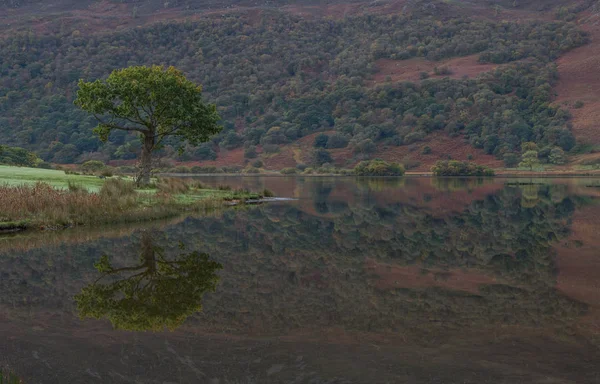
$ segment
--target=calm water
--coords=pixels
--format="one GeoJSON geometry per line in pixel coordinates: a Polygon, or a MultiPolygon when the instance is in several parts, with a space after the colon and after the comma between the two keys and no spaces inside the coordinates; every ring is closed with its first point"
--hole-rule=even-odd
{"type": "Polygon", "coordinates": [[[531,179],[461,180],[451,179],[203,178],[207,184],[271,189],[279,196],[294,197],[298,200],[142,225],[94,229],[82,229],[0,238],[0,367],[9,367],[29,383],[600,383],[600,179],[541,180],[531,179]]]}

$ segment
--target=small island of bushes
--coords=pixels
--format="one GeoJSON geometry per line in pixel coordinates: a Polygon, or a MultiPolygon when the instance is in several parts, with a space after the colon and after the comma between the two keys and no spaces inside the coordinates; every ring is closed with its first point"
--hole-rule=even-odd
{"type": "Polygon", "coordinates": [[[494,176],[494,170],[488,167],[465,161],[450,160],[446,161],[438,161],[431,169],[434,176],[494,176]]]}
{"type": "Polygon", "coordinates": [[[392,162],[388,162],[378,159],[374,159],[376,160],[363,161],[358,164],[354,169],[355,175],[360,176],[403,176],[405,172],[404,167],[400,164],[392,162]]]}

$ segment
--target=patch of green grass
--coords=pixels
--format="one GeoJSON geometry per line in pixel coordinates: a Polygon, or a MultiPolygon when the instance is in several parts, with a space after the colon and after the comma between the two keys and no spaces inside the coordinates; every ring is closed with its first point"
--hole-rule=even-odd
{"type": "Polygon", "coordinates": [[[39,181],[44,182],[56,188],[65,189],[69,189],[69,184],[79,186],[86,189],[91,192],[99,191],[105,180],[96,176],[76,175],[66,175],[64,171],[34,168],[7,166],[0,165],[0,184],[11,185],[34,184],[39,181]]]}

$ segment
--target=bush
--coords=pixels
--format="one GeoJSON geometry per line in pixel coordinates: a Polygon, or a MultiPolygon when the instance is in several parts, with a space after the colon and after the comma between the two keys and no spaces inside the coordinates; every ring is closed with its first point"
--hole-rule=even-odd
{"type": "Polygon", "coordinates": [[[427,146],[423,147],[421,154],[422,153],[424,155],[431,154],[432,150],[431,148],[432,147],[427,146]]]}
{"type": "Polygon", "coordinates": [[[260,170],[254,167],[250,167],[252,166],[245,168],[242,172],[242,173],[247,174],[256,174],[260,173],[260,170]]]}
{"type": "Polygon", "coordinates": [[[505,153],[503,156],[504,166],[507,168],[516,168],[519,162],[519,157],[517,154],[508,152],[510,153],[505,153]]]}
{"type": "Polygon", "coordinates": [[[244,157],[249,159],[256,158],[257,156],[256,147],[254,146],[250,146],[244,150],[244,157]]]}
{"type": "Polygon", "coordinates": [[[579,100],[574,103],[574,108],[578,109],[584,107],[584,102],[580,100],[579,100]]]}
{"type": "Polygon", "coordinates": [[[81,171],[84,173],[92,174],[100,171],[105,168],[105,164],[101,161],[95,160],[91,160],[84,162],[80,167],[81,171]]]}
{"type": "Polygon", "coordinates": [[[279,146],[275,144],[267,144],[263,145],[263,151],[268,154],[271,154],[279,152],[279,146]]]}
{"type": "Polygon", "coordinates": [[[328,151],[322,148],[317,148],[319,149],[314,150],[312,156],[312,163],[315,165],[320,166],[326,163],[331,163],[332,161],[331,155],[330,155],[328,151]]]}
{"type": "Polygon", "coordinates": [[[256,160],[252,162],[251,165],[256,168],[262,168],[264,164],[263,163],[261,160],[256,160]]]}
{"type": "Polygon", "coordinates": [[[560,148],[558,147],[554,147],[550,152],[548,159],[551,164],[561,165],[566,163],[566,159],[564,151],[560,148]]]}
{"type": "Polygon", "coordinates": [[[337,133],[336,133],[329,137],[329,138],[326,144],[326,148],[330,149],[343,148],[347,147],[349,140],[347,137],[341,134],[337,133]]]}
{"type": "Polygon", "coordinates": [[[417,131],[407,134],[404,138],[404,142],[405,144],[409,144],[420,141],[424,139],[426,135],[425,132],[421,131],[417,131]]]}
{"type": "Polygon", "coordinates": [[[354,148],[354,152],[358,154],[364,154],[366,155],[371,154],[375,152],[377,148],[373,141],[369,139],[365,139],[357,144],[354,148]]]}
{"type": "Polygon", "coordinates": [[[285,175],[296,174],[296,169],[294,168],[284,168],[280,170],[280,173],[285,175]]]}
{"type": "Polygon", "coordinates": [[[359,176],[402,176],[405,171],[403,166],[397,163],[382,161],[384,160],[372,160],[368,161],[363,161],[358,164],[354,169],[355,174],[359,176]]]}
{"type": "Polygon", "coordinates": [[[325,134],[320,134],[316,136],[313,145],[313,147],[318,148],[326,148],[329,140],[329,136],[325,134]]]}
{"type": "Polygon", "coordinates": [[[261,195],[264,197],[275,197],[275,194],[271,191],[270,190],[265,188],[262,192],[261,195]]]}
{"type": "Polygon", "coordinates": [[[453,160],[447,161],[438,161],[431,169],[431,170],[435,176],[494,176],[494,171],[488,167],[469,162],[464,162],[453,160]]]}
{"type": "Polygon", "coordinates": [[[114,169],[111,167],[106,167],[100,171],[100,176],[107,177],[112,177],[114,174],[114,169]]]}

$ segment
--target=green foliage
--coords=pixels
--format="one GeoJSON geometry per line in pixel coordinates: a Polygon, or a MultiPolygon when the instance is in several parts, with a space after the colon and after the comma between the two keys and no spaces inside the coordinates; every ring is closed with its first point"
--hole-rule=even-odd
{"type": "Polygon", "coordinates": [[[17,147],[11,147],[3,145],[0,145],[0,164],[9,165],[31,167],[37,167],[43,161],[35,154],[30,152],[25,149],[17,147]]]}
{"type": "Polygon", "coordinates": [[[552,164],[561,165],[566,163],[566,158],[565,153],[562,149],[558,147],[553,147],[555,148],[552,148],[548,157],[549,162],[552,164]]]}
{"type": "Polygon", "coordinates": [[[244,157],[249,159],[256,158],[258,154],[257,154],[255,146],[251,145],[244,150],[244,157]]]}
{"type": "Polygon", "coordinates": [[[102,161],[94,160],[90,160],[85,162],[80,166],[80,169],[85,173],[93,173],[98,172],[103,170],[106,166],[102,161]]]}
{"type": "Polygon", "coordinates": [[[325,147],[328,149],[333,149],[344,148],[348,145],[349,139],[344,135],[339,133],[335,133],[329,137],[325,147]]]}
{"type": "Polygon", "coordinates": [[[466,162],[453,160],[447,161],[438,161],[431,169],[431,170],[435,176],[494,176],[494,171],[487,167],[470,162],[466,162]]]}
{"type": "Polygon", "coordinates": [[[400,176],[404,175],[405,170],[401,164],[375,159],[376,160],[363,161],[358,164],[354,169],[354,173],[359,176],[400,176]]]}
{"type": "Polygon", "coordinates": [[[320,166],[327,163],[331,163],[333,161],[331,156],[329,152],[326,150],[322,148],[318,148],[313,151],[312,156],[312,163],[315,165],[320,166]]]}
{"type": "Polygon", "coordinates": [[[583,107],[585,106],[583,105],[585,105],[583,101],[579,100],[575,102],[573,106],[574,108],[579,109],[583,107]]]}
{"type": "Polygon", "coordinates": [[[431,147],[427,146],[424,146],[422,149],[421,153],[425,155],[430,154],[431,154],[432,150],[431,147]]]}
{"type": "Polygon", "coordinates": [[[193,145],[208,141],[212,135],[220,132],[221,127],[217,124],[220,118],[214,105],[204,104],[201,87],[186,79],[182,72],[172,67],[164,68],[160,66],[134,66],[127,68],[113,71],[105,81],[86,82],[80,79],[75,104],[95,117],[99,124],[93,131],[105,142],[113,130],[138,133],[143,140],[140,180],[145,184],[149,183],[152,153],[163,144],[164,139],[171,136],[193,145]]]}
{"type": "MultiPolygon", "coordinates": [[[[571,24],[560,22],[495,22],[448,17],[441,22],[438,18],[414,15],[390,16],[367,15],[340,19],[307,19],[277,12],[265,12],[257,19],[241,14],[227,13],[216,23],[210,19],[180,23],[159,23],[144,27],[87,36],[72,34],[57,27],[57,34],[44,36],[31,33],[15,34],[0,40],[0,132],[6,141],[37,152],[45,161],[72,162],[88,152],[100,152],[106,158],[132,158],[140,149],[139,139],[127,132],[112,132],[106,145],[86,133],[96,125],[96,120],[71,106],[79,78],[100,79],[122,65],[148,65],[159,62],[181,68],[192,81],[203,84],[206,97],[218,107],[226,128],[208,145],[190,154],[196,159],[214,158],[217,144],[230,149],[245,144],[278,146],[321,130],[334,130],[348,137],[363,157],[371,152],[361,150],[365,140],[398,144],[420,138],[408,134],[418,130],[422,136],[439,129],[464,134],[473,146],[494,154],[518,150],[521,142],[531,140],[569,150],[574,143],[567,126],[568,114],[551,105],[551,87],[557,76],[556,69],[549,62],[565,51],[585,43],[586,36],[571,24]],[[514,63],[474,79],[428,79],[417,84],[391,83],[377,87],[369,86],[378,58],[401,60],[417,57],[433,60],[477,54],[482,62],[506,63],[531,58],[536,60],[514,63]],[[281,128],[276,134],[266,134],[274,127],[281,128]],[[236,123],[244,128],[236,131],[236,123]]],[[[181,143],[175,138],[165,140],[162,152],[174,156],[181,143]]],[[[107,129],[99,129],[105,138],[107,129]]]]}
{"type": "Polygon", "coordinates": [[[326,148],[329,138],[329,136],[325,134],[320,134],[316,136],[313,145],[313,147],[318,148],[326,148]]]}
{"type": "Polygon", "coordinates": [[[504,166],[507,168],[516,168],[519,163],[519,157],[516,153],[508,152],[510,153],[505,153],[503,156],[504,166]]]}
{"type": "Polygon", "coordinates": [[[206,292],[215,291],[219,280],[216,271],[222,268],[221,264],[211,260],[208,254],[198,252],[182,253],[174,259],[166,258],[164,249],[155,245],[150,234],[145,233],[142,238],[140,247],[141,249],[137,264],[125,267],[114,267],[106,254],[94,265],[101,275],[95,282],[83,288],[75,298],[80,318],[107,318],[116,329],[136,331],[160,331],[166,328],[173,330],[182,324],[187,317],[202,310],[202,297],[206,292]],[[106,283],[100,283],[101,279],[111,276],[113,281],[106,283]]]}
{"type": "Polygon", "coordinates": [[[280,170],[280,173],[286,175],[296,174],[297,172],[298,171],[294,168],[284,168],[280,170]]]}
{"type": "Polygon", "coordinates": [[[538,157],[538,152],[534,150],[528,150],[523,153],[523,154],[521,158],[521,162],[519,163],[519,167],[526,168],[530,170],[532,170],[537,167],[541,164],[538,157]]]}

